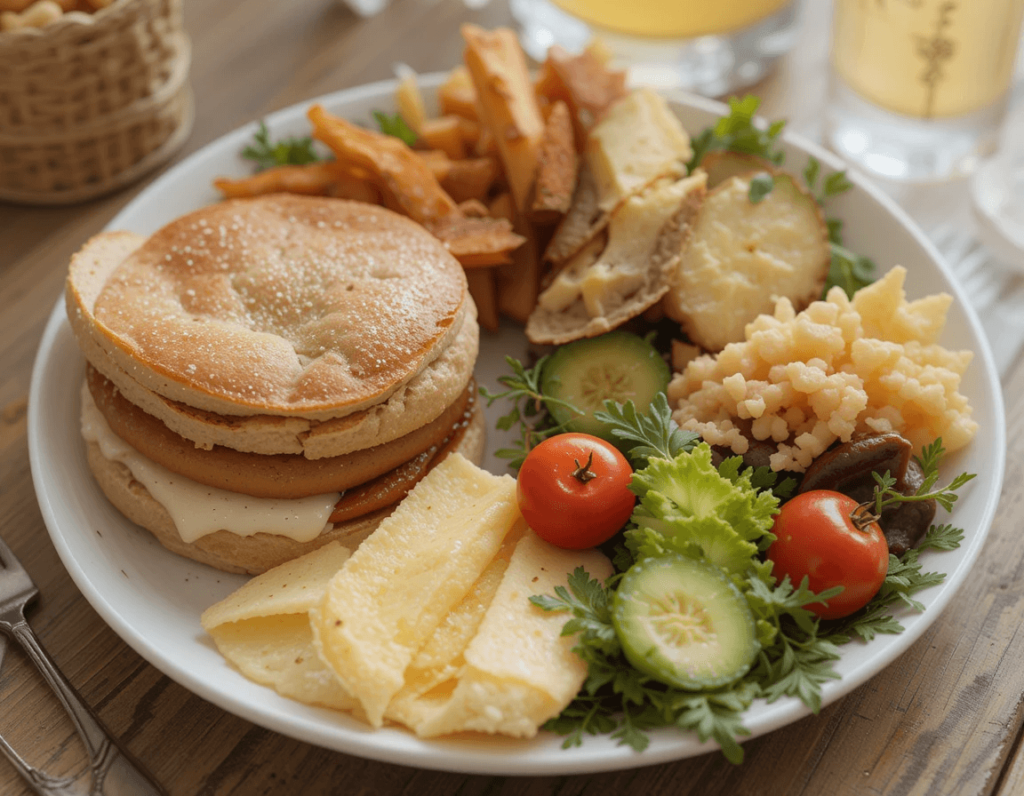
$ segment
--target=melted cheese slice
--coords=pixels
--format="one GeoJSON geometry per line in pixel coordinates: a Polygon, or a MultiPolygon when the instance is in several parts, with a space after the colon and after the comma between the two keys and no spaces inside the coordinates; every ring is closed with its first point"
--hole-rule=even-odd
{"type": "Polygon", "coordinates": [[[337,492],[297,499],[268,499],[249,496],[201,484],[171,471],[142,455],[114,433],[96,406],[87,387],[83,384],[81,419],[83,437],[88,441],[97,443],[105,458],[125,464],[132,474],[169,513],[183,541],[189,543],[219,530],[225,530],[242,537],[262,533],[283,536],[298,542],[310,541],[322,533],[340,496],[337,492]]]}

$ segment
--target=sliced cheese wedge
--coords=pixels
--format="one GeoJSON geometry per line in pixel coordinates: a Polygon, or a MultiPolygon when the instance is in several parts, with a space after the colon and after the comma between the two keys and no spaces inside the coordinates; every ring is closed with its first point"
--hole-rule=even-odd
{"type": "Polygon", "coordinates": [[[307,611],[320,602],[328,584],[350,555],[350,551],[335,541],[313,552],[283,564],[251,580],[232,594],[203,613],[201,623],[214,640],[222,655],[249,679],[272,688],[282,695],[305,703],[345,710],[356,708],[358,704],[328,667],[321,661],[314,644],[307,611]]]}
{"type": "Polygon", "coordinates": [[[528,600],[532,595],[553,593],[555,587],[567,585],[567,573],[582,565],[592,577],[603,580],[613,572],[609,560],[597,550],[571,551],[553,547],[529,530],[517,545],[496,593],[464,655],[465,667],[447,689],[436,689],[416,702],[405,705],[403,719],[420,736],[429,737],[465,731],[505,734],[518,737],[533,737],[546,720],[558,714],[576,696],[586,677],[587,666],[572,650],[576,640],[560,635],[568,615],[543,611],[528,600]]]}
{"type": "Polygon", "coordinates": [[[309,613],[319,653],[351,693],[358,697],[372,726],[381,726],[388,703],[404,684],[404,674],[416,654],[456,604],[463,599],[498,552],[507,535],[519,519],[515,481],[509,476],[493,476],[456,453],[434,468],[351,557],[331,582],[320,605],[309,613]]]}

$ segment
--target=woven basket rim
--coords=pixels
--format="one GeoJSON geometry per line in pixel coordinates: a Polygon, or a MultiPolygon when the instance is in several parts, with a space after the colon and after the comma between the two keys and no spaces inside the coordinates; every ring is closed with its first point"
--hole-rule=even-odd
{"type": "Polygon", "coordinates": [[[57,132],[52,132],[45,129],[30,130],[20,134],[9,134],[0,129],[0,144],[16,145],[27,142],[34,144],[72,139],[78,139],[101,134],[112,128],[124,126],[136,117],[142,117],[152,112],[153,108],[161,106],[177,93],[189,75],[191,59],[191,39],[183,32],[179,32],[168,38],[174,45],[178,51],[174,61],[173,71],[166,82],[153,94],[140,98],[125,107],[94,120],[88,124],[57,132]]]}
{"type": "Polygon", "coordinates": [[[115,0],[109,5],[92,13],[73,11],[62,14],[61,18],[42,27],[30,27],[20,28],[0,32],[0,47],[6,42],[13,42],[15,37],[29,37],[40,38],[46,36],[55,36],[72,27],[92,25],[99,23],[122,7],[138,0],[115,0]]]}
{"type": "Polygon", "coordinates": [[[85,201],[105,195],[136,181],[171,158],[186,141],[192,130],[195,118],[195,108],[194,97],[190,86],[185,86],[185,108],[183,118],[174,133],[157,149],[151,152],[127,169],[119,173],[106,182],[55,192],[37,192],[12,190],[0,188],[0,201],[36,205],[67,205],[85,201]]]}

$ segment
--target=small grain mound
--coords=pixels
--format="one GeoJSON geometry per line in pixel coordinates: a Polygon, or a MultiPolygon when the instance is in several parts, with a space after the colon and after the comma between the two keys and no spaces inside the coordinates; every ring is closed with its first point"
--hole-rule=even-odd
{"type": "Polygon", "coordinates": [[[739,455],[749,447],[748,432],[755,440],[775,442],[779,449],[771,458],[771,469],[803,472],[812,460],[837,440],[848,441],[854,433],[899,432],[919,449],[940,437],[948,453],[969,444],[977,429],[967,398],[959,392],[960,379],[974,356],[970,351],[953,352],[937,344],[952,297],[942,293],[907,303],[904,290],[905,268],[897,267],[850,299],[838,287],[797,315],[788,299],[779,299],[773,315],[762,315],[745,327],[745,341],[726,346],[719,354],[698,357],[673,379],[667,391],[680,427],[699,433],[710,444],[726,446],[739,455]]]}

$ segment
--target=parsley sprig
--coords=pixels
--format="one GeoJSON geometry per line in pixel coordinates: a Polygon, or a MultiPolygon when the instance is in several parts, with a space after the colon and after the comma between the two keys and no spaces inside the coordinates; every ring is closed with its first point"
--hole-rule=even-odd
{"type": "Polygon", "coordinates": [[[697,167],[705,155],[712,151],[725,150],[757,156],[777,165],[782,163],[785,155],[779,144],[778,139],[787,123],[783,120],[773,122],[766,127],[759,127],[753,120],[761,100],[752,94],[740,98],[729,98],[729,113],[718,120],[715,125],[704,130],[692,142],[693,155],[687,166],[690,171],[697,167]]]}
{"type": "Polygon", "coordinates": [[[324,159],[314,149],[311,137],[293,137],[272,141],[266,123],[261,120],[257,131],[254,135],[252,143],[243,148],[241,156],[255,162],[259,171],[278,166],[289,165],[304,165],[324,159]]]}
{"type": "Polygon", "coordinates": [[[921,484],[913,495],[906,495],[896,490],[897,479],[887,471],[883,474],[876,473],[872,474],[876,482],[874,514],[880,517],[884,508],[898,503],[934,500],[947,512],[951,512],[958,497],[956,491],[975,477],[977,474],[961,473],[945,486],[936,489],[935,486],[940,476],[939,465],[945,453],[940,437],[923,449],[921,456],[917,458],[924,476],[921,484]]]}
{"type": "Polygon", "coordinates": [[[417,135],[398,112],[390,115],[380,111],[374,110],[373,115],[382,133],[398,138],[411,147],[417,142],[417,135]]]}
{"type": "Polygon", "coordinates": [[[512,409],[497,421],[497,429],[505,431],[518,427],[518,438],[514,447],[498,449],[495,456],[509,460],[510,468],[519,469],[530,450],[545,439],[565,430],[565,424],[555,424],[547,408],[554,404],[563,407],[580,416],[583,412],[571,404],[543,393],[540,384],[543,368],[549,356],[541,357],[532,368],[527,368],[519,360],[506,355],[506,362],[512,370],[512,374],[499,377],[498,382],[508,389],[494,394],[485,387],[481,387],[480,392],[487,402],[488,407],[498,400],[506,399],[512,401],[512,409]]]}
{"type": "Polygon", "coordinates": [[[647,413],[639,413],[631,400],[622,405],[610,400],[604,402],[605,410],[593,413],[596,420],[609,424],[611,435],[623,443],[628,457],[636,467],[645,466],[650,458],[674,459],[680,452],[691,450],[699,439],[698,434],[680,429],[673,419],[666,395],[658,392],[647,413]]]}

